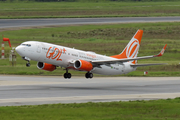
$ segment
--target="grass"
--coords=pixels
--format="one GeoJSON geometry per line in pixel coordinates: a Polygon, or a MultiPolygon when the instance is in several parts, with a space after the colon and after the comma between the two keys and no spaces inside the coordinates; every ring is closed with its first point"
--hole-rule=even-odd
{"type": "Polygon", "coordinates": [[[16,120],[48,120],[50,119],[55,120],[53,119],[59,120],[63,119],[64,120],[71,120],[69,119],[78,120],[85,120],[83,119],[90,120],[120,120],[118,119],[125,120],[132,120],[130,119],[136,120],[143,119],[141,120],[163,119],[175,120],[179,119],[180,115],[180,98],[176,98],[174,99],[159,100],[141,101],[137,101],[121,102],[123,101],[117,102],[93,103],[89,102],[90,103],[85,103],[75,104],[77,103],[69,104],[55,104],[47,105],[49,104],[44,105],[26,106],[18,106],[0,107],[0,119],[3,120],[15,119],[16,120]]]}
{"type": "MultiPolygon", "coordinates": [[[[121,24],[87,25],[63,26],[48,28],[23,29],[18,30],[14,30],[8,29],[5,31],[0,31],[4,36],[10,38],[12,46],[15,47],[21,43],[25,41],[42,41],[61,45],[69,47],[89,51],[93,51],[97,53],[109,56],[119,54],[124,48],[135,33],[139,29],[143,29],[144,31],[143,37],[141,43],[141,45],[138,56],[142,56],[158,54],[164,45],[168,43],[165,53],[162,57],[150,59],[142,60],[137,61],[140,63],[168,63],[168,65],[157,66],[145,67],[140,67],[134,72],[130,73],[124,76],[143,76],[144,71],[149,71],[149,76],[179,76],[180,65],[179,67],[180,54],[179,56],[180,50],[179,46],[180,42],[179,40],[180,38],[180,22],[173,22],[171,23],[137,23],[121,24]]],[[[65,71],[60,68],[52,72],[48,72],[40,70],[36,68],[36,62],[31,61],[32,66],[30,68],[26,68],[25,65],[26,61],[22,60],[18,54],[17,58],[16,67],[11,67],[8,60],[0,60],[0,68],[1,66],[0,74],[18,74],[49,75],[62,75],[65,71]]],[[[10,48],[8,47],[8,43],[5,43],[5,54],[7,59],[9,55],[10,48]]],[[[73,75],[77,75],[84,76],[84,72],[80,72],[70,71],[73,75]]],[[[98,74],[94,76],[99,76],[98,74]]]]}
{"type": "Polygon", "coordinates": [[[93,17],[136,17],[155,16],[180,16],[179,7],[180,2],[179,1],[171,2],[112,2],[104,1],[102,2],[0,2],[0,17],[1,19],[24,18],[72,18],[93,17]]]}

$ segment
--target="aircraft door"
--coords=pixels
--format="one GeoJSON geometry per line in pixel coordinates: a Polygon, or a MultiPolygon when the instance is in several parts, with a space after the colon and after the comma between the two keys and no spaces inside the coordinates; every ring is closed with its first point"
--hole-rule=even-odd
{"type": "Polygon", "coordinates": [[[37,43],[37,53],[41,53],[41,48],[39,43],[37,43]]]}
{"type": "Polygon", "coordinates": [[[42,57],[41,52],[41,47],[39,43],[37,43],[36,46],[36,59],[38,62],[41,57],[42,57]]]}

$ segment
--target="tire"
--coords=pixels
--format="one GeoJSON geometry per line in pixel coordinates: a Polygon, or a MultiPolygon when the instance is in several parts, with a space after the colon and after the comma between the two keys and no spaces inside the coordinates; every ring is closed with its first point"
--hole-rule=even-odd
{"type": "Polygon", "coordinates": [[[26,67],[30,67],[30,63],[26,63],[26,67]]]}
{"type": "Polygon", "coordinates": [[[67,73],[67,78],[70,79],[71,77],[71,73],[67,73]]]}
{"type": "Polygon", "coordinates": [[[86,72],[85,76],[88,80],[89,77],[89,74],[87,73],[86,72]]]}
{"type": "Polygon", "coordinates": [[[67,79],[67,73],[64,73],[64,78],[67,79]]]}
{"type": "Polygon", "coordinates": [[[89,73],[89,78],[93,78],[93,74],[91,73],[89,73]]]}

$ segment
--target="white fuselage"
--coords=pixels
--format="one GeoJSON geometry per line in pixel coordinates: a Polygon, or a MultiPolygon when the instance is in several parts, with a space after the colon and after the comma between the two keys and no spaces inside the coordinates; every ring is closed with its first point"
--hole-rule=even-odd
{"type": "MultiPolygon", "coordinates": [[[[106,56],[98,54],[97,54],[93,52],[84,51],[57,45],[43,42],[32,41],[28,41],[23,43],[17,47],[16,46],[16,50],[22,57],[26,57],[30,59],[35,61],[47,63],[57,66],[59,66],[67,68],[71,68],[73,69],[72,63],[76,60],[94,61],[99,60],[113,60],[117,58],[115,58],[106,56]]],[[[99,67],[95,67],[90,71],[93,73],[101,74],[106,75],[110,75],[125,74],[130,72],[136,70],[136,68],[130,66],[131,62],[122,62],[124,63],[112,64],[108,64],[102,65],[99,67]]]]}

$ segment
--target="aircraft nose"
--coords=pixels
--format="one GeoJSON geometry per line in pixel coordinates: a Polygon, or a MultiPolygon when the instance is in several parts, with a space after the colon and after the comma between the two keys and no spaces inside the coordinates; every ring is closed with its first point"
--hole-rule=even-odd
{"type": "Polygon", "coordinates": [[[17,46],[15,49],[15,50],[18,54],[20,50],[18,49],[21,47],[17,46]]]}
{"type": "Polygon", "coordinates": [[[21,46],[17,46],[15,49],[17,53],[21,56],[23,56],[23,47],[21,46]]]}

